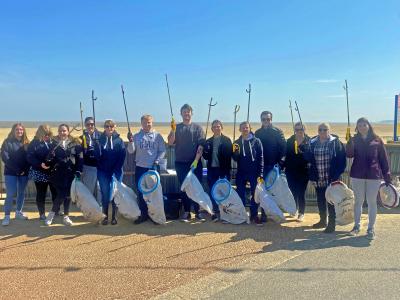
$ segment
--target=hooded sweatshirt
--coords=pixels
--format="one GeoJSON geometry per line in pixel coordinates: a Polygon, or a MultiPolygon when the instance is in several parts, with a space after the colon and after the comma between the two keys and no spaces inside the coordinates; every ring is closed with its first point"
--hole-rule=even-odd
{"type": "Polygon", "coordinates": [[[104,172],[109,174],[120,173],[122,169],[126,155],[124,142],[123,141],[118,133],[114,132],[109,138],[105,133],[101,134],[99,141],[101,151],[101,155],[98,162],[97,169],[104,172]]]}
{"type": "Polygon", "coordinates": [[[5,165],[4,171],[4,175],[18,176],[21,175],[28,176],[29,164],[27,160],[27,153],[26,148],[23,143],[15,138],[7,138],[3,143],[1,149],[1,156],[3,161],[5,165]]]}
{"type": "Polygon", "coordinates": [[[84,161],[84,165],[95,167],[97,166],[99,158],[101,154],[101,151],[99,142],[100,132],[98,132],[96,128],[93,134],[89,134],[89,132],[85,131],[84,133],[85,139],[82,139],[83,155],[84,161]]]}
{"type": "Polygon", "coordinates": [[[263,169],[264,165],[263,152],[263,148],[260,140],[253,135],[251,132],[248,137],[244,140],[242,136],[234,142],[239,145],[239,151],[234,152],[232,158],[238,163],[237,170],[238,173],[249,174],[253,174],[257,177],[263,177],[263,169]]]}

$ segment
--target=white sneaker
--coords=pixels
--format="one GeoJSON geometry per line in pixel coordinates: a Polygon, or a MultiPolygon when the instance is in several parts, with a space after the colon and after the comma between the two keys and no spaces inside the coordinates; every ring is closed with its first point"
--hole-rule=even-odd
{"type": "Polygon", "coordinates": [[[298,222],[303,222],[304,220],[304,214],[298,214],[297,219],[298,222]]]}
{"type": "Polygon", "coordinates": [[[50,213],[49,211],[47,218],[46,216],[45,225],[50,226],[52,223],[53,219],[55,215],[55,213],[51,211],[50,213]]]}
{"type": "Polygon", "coordinates": [[[10,222],[10,215],[5,215],[5,216],[2,222],[2,226],[8,226],[10,222]]]}
{"type": "Polygon", "coordinates": [[[24,220],[28,220],[28,217],[21,211],[16,211],[15,214],[15,219],[24,220]]]}
{"type": "Polygon", "coordinates": [[[73,224],[74,223],[70,220],[69,216],[65,216],[64,215],[63,220],[64,225],[68,226],[72,226],[73,224]]]}
{"type": "Polygon", "coordinates": [[[188,212],[184,212],[181,217],[180,220],[180,221],[185,222],[189,222],[191,217],[191,214],[188,212]]]}

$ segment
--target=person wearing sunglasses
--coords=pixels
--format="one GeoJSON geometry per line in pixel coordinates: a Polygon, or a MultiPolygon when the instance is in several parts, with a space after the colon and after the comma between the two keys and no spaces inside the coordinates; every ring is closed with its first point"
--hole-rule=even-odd
{"type": "Polygon", "coordinates": [[[101,151],[99,142],[100,132],[96,129],[93,117],[86,117],[85,120],[85,129],[82,136],[83,158],[84,160],[82,176],[82,181],[92,194],[95,195],[97,188],[97,167],[101,151]]]}
{"type": "Polygon", "coordinates": [[[115,131],[116,125],[114,121],[110,120],[106,120],[104,123],[104,130],[99,139],[101,154],[98,161],[97,168],[97,175],[100,187],[102,198],[102,208],[103,212],[106,216],[102,222],[102,225],[107,225],[109,221],[108,214],[109,216],[109,204],[112,203],[112,216],[111,225],[117,225],[116,213],[117,211],[115,202],[111,199],[112,195],[112,191],[113,175],[118,181],[122,181],[123,174],[122,170],[126,155],[124,143],[119,134],[115,131]]]}
{"type": "Polygon", "coordinates": [[[285,172],[287,177],[288,185],[294,197],[298,211],[297,221],[301,222],[304,220],[305,206],[305,194],[309,179],[309,172],[308,163],[304,156],[304,154],[299,150],[301,145],[309,144],[310,138],[305,132],[305,127],[303,123],[299,122],[294,125],[295,134],[290,137],[287,141],[285,164],[285,172]]]}
{"type": "Polygon", "coordinates": [[[356,123],[355,136],[350,139],[346,146],[346,153],[348,158],[354,158],[350,172],[351,185],[355,195],[354,212],[354,226],[349,235],[357,236],[360,232],[360,222],[362,211],[362,206],[365,200],[368,202],[368,220],[369,218],[367,233],[366,237],[371,240],[375,239],[374,227],[377,213],[377,196],[382,180],[388,185],[391,183],[391,179],[390,170],[387,153],[384,146],[382,139],[375,133],[373,128],[369,121],[365,118],[359,118],[356,123]]]}
{"type": "Polygon", "coordinates": [[[335,231],[335,210],[333,205],[326,202],[325,191],[330,183],[339,180],[346,167],[346,156],[345,149],[338,136],[330,133],[330,125],[326,123],[321,123],[318,127],[318,135],[310,140],[310,144],[304,144],[300,146],[301,151],[303,151],[306,159],[310,164],[310,180],[315,187],[316,190],[320,221],[312,226],[315,228],[325,228],[325,233],[331,233],[335,231]],[[327,207],[328,209],[328,225],[327,222],[327,207]]]}

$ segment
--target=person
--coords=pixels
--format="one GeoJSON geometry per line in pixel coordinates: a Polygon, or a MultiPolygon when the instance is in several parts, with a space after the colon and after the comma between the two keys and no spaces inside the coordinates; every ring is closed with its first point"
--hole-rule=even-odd
{"type": "Polygon", "coordinates": [[[362,207],[365,200],[368,202],[368,220],[369,218],[367,233],[366,237],[371,240],[375,239],[375,233],[374,228],[377,212],[377,200],[378,191],[382,181],[387,185],[391,184],[391,179],[388,158],[382,139],[375,133],[373,128],[369,121],[365,118],[359,118],[356,124],[356,133],[354,137],[350,139],[346,146],[346,153],[348,158],[353,158],[353,163],[350,172],[351,185],[355,195],[354,212],[354,226],[350,233],[352,235],[358,235],[360,232],[360,222],[362,211],[362,207]]]}
{"type": "MultiPolygon", "coordinates": [[[[185,104],[181,107],[180,112],[182,119],[182,123],[176,124],[174,120],[171,123],[171,130],[168,136],[168,143],[170,146],[175,145],[175,167],[179,183],[181,186],[191,168],[201,184],[202,180],[202,162],[198,163],[201,158],[205,139],[204,131],[200,125],[192,122],[193,109],[189,104],[185,104]]],[[[184,211],[181,217],[181,221],[186,222],[190,221],[191,217],[191,207],[193,203],[194,213],[195,211],[195,218],[199,221],[204,222],[205,220],[203,214],[199,212],[199,205],[187,197],[186,193],[182,193],[183,210],[184,211]]]]}
{"type": "Polygon", "coordinates": [[[259,226],[263,225],[262,221],[258,216],[258,205],[254,199],[254,195],[257,183],[259,181],[263,182],[263,166],[264,162],[263,155],[263,147],[260,139],[256,138],[251,131],[251,127],[249,122],[242,122],[239,128],[242,135],[233,143],[233,155],[232,157],[237,163],[236,185],[238,194],[242,200],[244,205],[246,204],[245,191],[247,182],[250,182],[251,192],[250,215],[250,221],[259,226]]]}
{"type": "Polygon", "coordinates": [[[221,178],[225,178],[230,180],[231,165],[232,153],[232,143],[230,139],[222,133],[223,129],[223,125],[221,121],[217,120],[214,120],[211,125],[213,136],[206,141],[203,151],[203,157],[207,162],[207,179],[210,192],[210,197],[213,204],[214,214],[212,217],[213,221],[219,221],[219,209],[218,205],[211,195],[211,190],[216,181],[221,178]]]}
{"type": "Polygon", "coordinates": [[[294,126],[295,134],[290,137],[287,141],[285,160],[284,164],[286,177],[287,177],[288,185],[294,197],[298,211],[297,219],[300,223],[304,220],[305,206],[305,194],[309,179],[309,173],[308,163],[300,149],[303,144],[309,144],[310,138],[305,132],[305,127],[303,123],[297,122],[294,126]]]}
{"type": "Polygon", "coordinates": [[[140,192],[138,183],[141,176],[149,170],[154,169],[159,171],[159,166],[160,160],[164,158],[166,151],[165,142],[161,134],[160,134],[153,129],[153,116],[146,114],[141,117],[141,124],[142,128],[139,132],[132,136],[128,132],[128,139],[130,142],[127,149],[130,154],[136,153],[135,160],[136,164],[135,169],[135,184],[137,188],[139,209],[141,210],[141,216],[133,223],[139,224],[145,221],[149,218],[148,213],[147,205],[143,198],[143,194],[140,192]]]}
{"type": "Polygon", "coordinates": [[[63,224],[70,227],[73,223],[69,217],[70,200],[71,201],[69,196],[72,182],[75,177],[79,179],[82,171],[83,157],[81,142],[79,139],[73,138],[70,134],[70,127],[66,124],[60,124],[58,127],[58,136],[51,144],[49,154],[46,160],[42,165],[42,169],[50,169],[50,181],[56,190],[56,197],[51,210],[46,217],[45,224],[49,227],[53,222],[54,216],[60,209],[62,203],[64,206],[63,224]]]}
{"type": "Polygon", "coordinates": [[[102,225],[108,225],[108,220],[109,204],[112,203],[112,216],[111,225],[117,225],[116,212],[116,205],[113,199],[111,199],[112,195],[113,175],[118,181],[122,181],[123,174],[122,170],[126,154],[125,149],[125,145],[119,134],[115,131],[116,127],[116,123],[112,120],[106,120],[104,123],[104,131],[101,135],[99,141],[101,149],[101,155],[98,162],[97,169],[97,175],[100,187],[102,198],[102,208],[103,212],[106,216],[102,222],[102,225]]]}
{"type": "Polygon", "coordinates": [[[27,160],[31,166],[29,172],[29,178],[33,180],[36,188],[36,203],[40,220],[44,221],[46,219],[45,208],[45,201],[48,187],[49,187],[51,194],[53,204],[56,198],[56,190],[50,181],[50,168],[42,168],[49,154],[51,141],[53,134],[49,125],[40,125],[37,130],[34,138],[28,146],[27,155],[27,160]]]}
{"type": "Polygon", "coordinates": [[[325,191],[330,183],[339,180],[346,167],[346,157],[345,148],[337,136],[330,133],[330,125],[326,123],[321,123],[318,127],[318,135],[310,140],[310,144],[301,144],[300,149],[304,152],[304,156],[310,164],[310,180],[315,187],[316,190],[320,221],[312,226],[315,228],[325,228],[324,233],[331,233],[335,231],[335,209],[333,205],[326,202],[325,191]],[[328,209],[328,225],[327,222],[327,207],[328,209]]]}
{"type": "Polygon", "coordinates": [[[95,123],[93,117],[86,117],[84,122],[86,130],[83,133],[82,137],[83,157],[83,167],[81,180],[93,195],[96,195],[97,191],[97,166],[101,151],[99,143],[99,139],[100,135],[99,131],[95,127],[95,123]]]}
{"type": "Polygon", "coordinates": [[[18,219],[25,220],[29,218],[22,212],[25,198],[25,190],[28,180],[28,175],[29,165],[26,158],[29,141],[27,137],[25,128],[21,123],[17,123],[12,126],[11,130],[1,147],[1,157],[4,164],[4,171],[6,191],[6,197],[4,205],[4,211],[5,215],[1,225],[6,226],[10,224],[10,216],[13,205],[13,200],[16,196],[16,205],[15,218],[18,219]]]}
{"type": "MultiPolygon", "coordinates": [[[[264,167],[264,174],[266,175],[278,164],[282,169],[284,165],[284,158],[286,151],[286,141],[282,130],[276,127],[272,124],[273,114],[269,111],[263,111],[260,116],[261,122],[261,127],[255,131],[255,135],[261,142],[263,147],[264,167]]],[[[264,210],[262,210],[262,221],[266,223],[267,219],[264,210]]]]}

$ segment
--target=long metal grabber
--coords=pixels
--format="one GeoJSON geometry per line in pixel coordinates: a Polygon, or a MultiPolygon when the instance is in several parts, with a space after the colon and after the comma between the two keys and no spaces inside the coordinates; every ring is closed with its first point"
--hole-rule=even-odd
{"type": "Polygon", "coordinates": [[[80,111],[81,121],[82,135],[83,147],[86,148],[87,148],[85,132],[84,131],[83,113],[83,111],[82,102],[80,102],[80,111]]]}
{"type": "MultiPolygon", "coordinates": [[[[292,123],[294,135],[296,133],[295,128],[294,120],[293,116],[293,112],[291,100],[289,100],[289,105],[291,116],[292,123]]],[[[294,148],[295,154],[298,154],[298,143],[296,138],[295,136],[294,143],[294,148]]]]}
{"type": "Polygon", "coordinates": [[[297,111],[300,122],[303,128],[303,124],[299,108],[296,100],[295,102],[295,107],[296,105],[295,110],[297,111]]]}
{"type": "Polygon", "coordinates": [[[167,87],[168,95],[170,110],[172,120],[174,120],[172,105],[171,97],[170,96],[170,92],[168,80],[167,74],[165,74],[166,83],[167,87]]]}
{"type": "Polygon", "coordinates": [[[236,121],[237,113],[238,113],[240,109],[240,105],[235,105],[234,112],[234,121],[233,136],[233,142],[235,142],[236,126],[236,121]]]}
{"type": "Polygon", "coordinates": [[[95,109],[95,102],[97,99],[97,97],[94,97],[94,90],[92,90],[92,108],[93,116],[94,126],[96,126],[95,123],[96,125],[95,109]]]}
{"type": "Polygon", "coordinates": [[[249,122],[249,112],[250,108],[251,94],[251,84],[249,84],[249,88],[247,89],[246,90],[247,94],[248,92],[248,103],[247,118],[247,122],[249,122]]]}
{"type": "Polygon", "coordinates": [[[350,139],[350,121],[349,104],[348,91],[348,87],[347,80],[345,80],[345,86],[342,87],[345,89],[346,93],[347,111],[347,123],[346,138],[347,143],[350,139]]]}
{"type": "Polygon", "coordinates": [[[205,137],[207,140],[207,134],[209,125],[209,121],[210,117],[211,107],[216,106],[217,104],[217,102],[213,103],[213,99],[212,96],[208,105],[209,107],[208,112],[208,116],[207,120],[206,129],[205,137]]]}
{"type": "Polygon", "coordinates": [[[128,133],[131,134],[131,131],[129,122],[127,109],[126,104],[125,96],[125,92],[122,83],[121,85],[121,90],[123,98],[124,106],[126,117],[127,125],[128,129],[128,133]]]}

